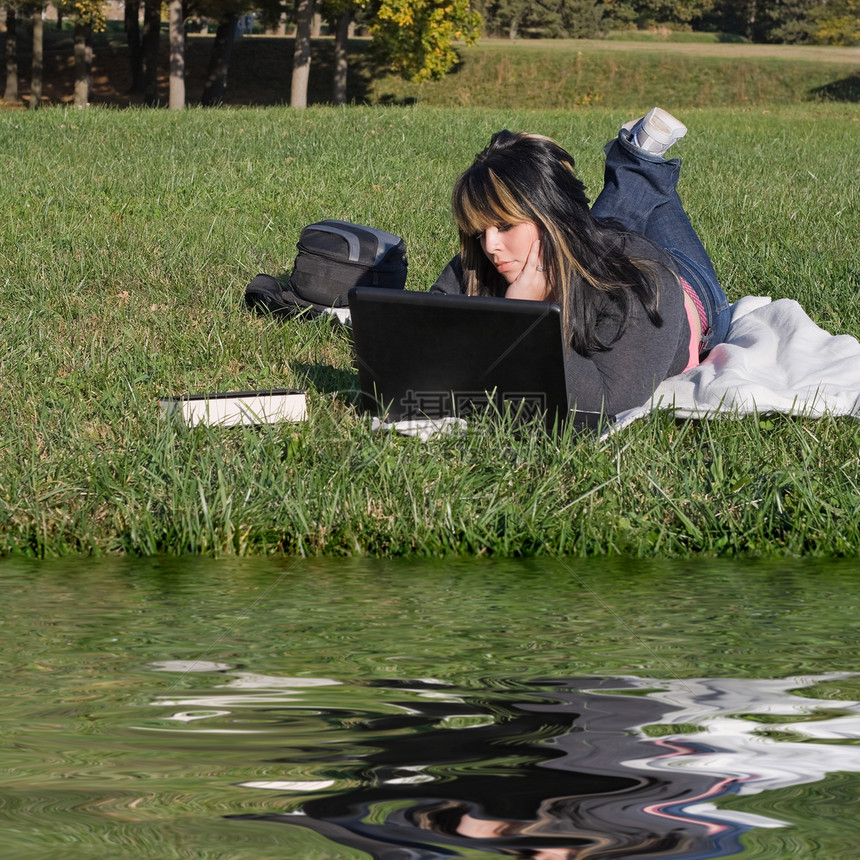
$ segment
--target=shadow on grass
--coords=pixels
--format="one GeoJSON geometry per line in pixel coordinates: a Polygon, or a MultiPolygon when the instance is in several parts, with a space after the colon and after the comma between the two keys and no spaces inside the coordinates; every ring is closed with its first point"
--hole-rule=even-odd
{"type": "Polygon", "coordinates": [[[855,103],[860,102],[860,74],[854,74],[823,86],[815,88],[809,91],[811,97],[817,100],[855,103]]]}
{"type": "MultiPolygon", "coordinates": [[[[373,96],[372,100],[374,104],[389,106],[413,106],[419,103],[420,99],[415,96],[400,94],[393,92],[377,92],[373,96]]],[[[457,53],[458,59],[449,71],[445,78],[453,79],[461,73],[464,67],[464,62],[461,55],[457,53]]],[[[409,83],[395,77],[399,84],[409,86],[409,83]]]]}
{"type": "Polygon", "coordinates": [[[355,369],[345,369],[322,363],[294,363],[292,368],[300,382],[302,387],[312,386],[320,393],[330,395],[336,395],[352,405],[358,406],[360,394],[358,374],[355,369]]]}

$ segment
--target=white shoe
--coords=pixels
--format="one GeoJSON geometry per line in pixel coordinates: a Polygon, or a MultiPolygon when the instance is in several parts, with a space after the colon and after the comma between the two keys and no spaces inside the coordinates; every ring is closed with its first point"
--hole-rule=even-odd
{"type": "Polygon", "coordinates": [[[626,123],[623,127],[631,132],[631,142],[636,146],[651,154],[662,155],[676,142],[685,136],[687,129],[685,125],[663,109],[656,107],[650,111],[643,118],[626,123]]]}

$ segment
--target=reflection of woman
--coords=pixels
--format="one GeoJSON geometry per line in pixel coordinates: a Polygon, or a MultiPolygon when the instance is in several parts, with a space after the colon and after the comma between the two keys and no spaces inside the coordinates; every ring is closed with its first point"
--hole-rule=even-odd
{"type": "MultiPolygon", "coordinates": [[[[599,679],[590,679],[585,693],[576,680],[552,686],[544,695],[551,703],[494,700],[476,705],[458,699],[455,713],[491,716],[489,723],[459,730],[440,726],[446,704],[436,699],[421,703],[410,700],[404,713],[367,726],[366,748],[372,751],[360,756],[359,786],[305,801],[300,815],[277,813],[237,816],[310,828],[330,841],[355,848],[378,860],[436,860],[469,851],[467,856],[496,855],[544,860],[574,860],[645,857],[683,858],[727,856],[735,851],[737,830],[685,813],[683,806],[730,790],[725,778],[700,775],[677,768],[659,773],[629,768],[624,762],[666,754],[661,744],[646,740],[630,727],[662,721],[667,706],[640,696],[617,695],[620,681],[609,682],[604,693],[599,679]]],[[[335,761],[334,748],[327,753],[335,761]]]]}
{"type": "Polygon", "coordinates": [[[417,827],[459,840],[460,845],[483,843],[483,847],[492,850],[494,843],[499,843],[499,854],[536,860],[576,860],[621,858],[654,856],[668,858],[686,854],[694,849],[692,841],[679,834],[648,834],[643,832],[633,845],[623,845],[611,836],[600,836],[586,829],[574,834],[577,811],[569,815],[566,808],[568,799],[562,798],[546,806],[535,820],[515,821],[494,819],[475,814],[469,804],[448,801],[413,811],[410,817],[417,827]],[[556,832],[566,823],[568,832],[567,838],[556,832]]]}
{"type": "Polygon", "coordinates": [[[676,189],[681,161],[664,159],[661,154],[687,131],[684,125],[657,107],[607,145],[604,189],[590,211],[582,182],[575,175],[573,158],[558,143],[539,135],[500,131],[457,182],[453,194],[453,213],[459,229],[461,250],[430,289],[442,292],[554,301],[561,304],[567,345],[566,372],[570,396],[579,409],[614,413],[644,403],[661,380],[696,365],[702,355],[725,338],[729,322],[729,306],[708,256],[685,213],[676,189]]]}

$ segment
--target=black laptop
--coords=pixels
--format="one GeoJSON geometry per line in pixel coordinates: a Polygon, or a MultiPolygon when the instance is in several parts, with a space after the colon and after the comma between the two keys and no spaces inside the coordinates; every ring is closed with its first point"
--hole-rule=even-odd
{"type": "Polygon", "coordinates": [[[570,412],[564,372],[564,356],[560,307],[553,303],[406,291],[356,286],[348,295],[362,405],[385,422],[453,416],[467,418],[486,411],[522,422],[541,416],[549,430],[571,420],[579,427],[599,428],[607,419],[599,413],[570,412]]]}

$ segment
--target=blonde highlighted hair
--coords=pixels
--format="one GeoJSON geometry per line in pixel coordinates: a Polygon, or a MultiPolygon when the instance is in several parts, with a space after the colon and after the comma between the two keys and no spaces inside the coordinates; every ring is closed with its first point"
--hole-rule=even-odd
{"type": "Polygon", "coordinates": [[[655,326],[663,324],[657,309],[657,261],[630,258],[621,252],[623,229],[592,217],[583,182],[576,176],[574,158],[556,142],[543,135],[502,131],[494,134],[488,147],[476,156],[474,163],[457,179],[452,196],[453,215],[460,234],[460,256],[467,294],[503,296],[508,285],[484,254],[479,240],[488,227],[534,222],[540,238],[542,263],[552,297],[562,308],[566,337],[576,351],[586,356],[609,348],[623,333],[634,300],[640,302],[655,326]],[[609,339],[598,334],[598,322],[605,318],[605,297],[616,307],[617,326],[609,339]]]}

